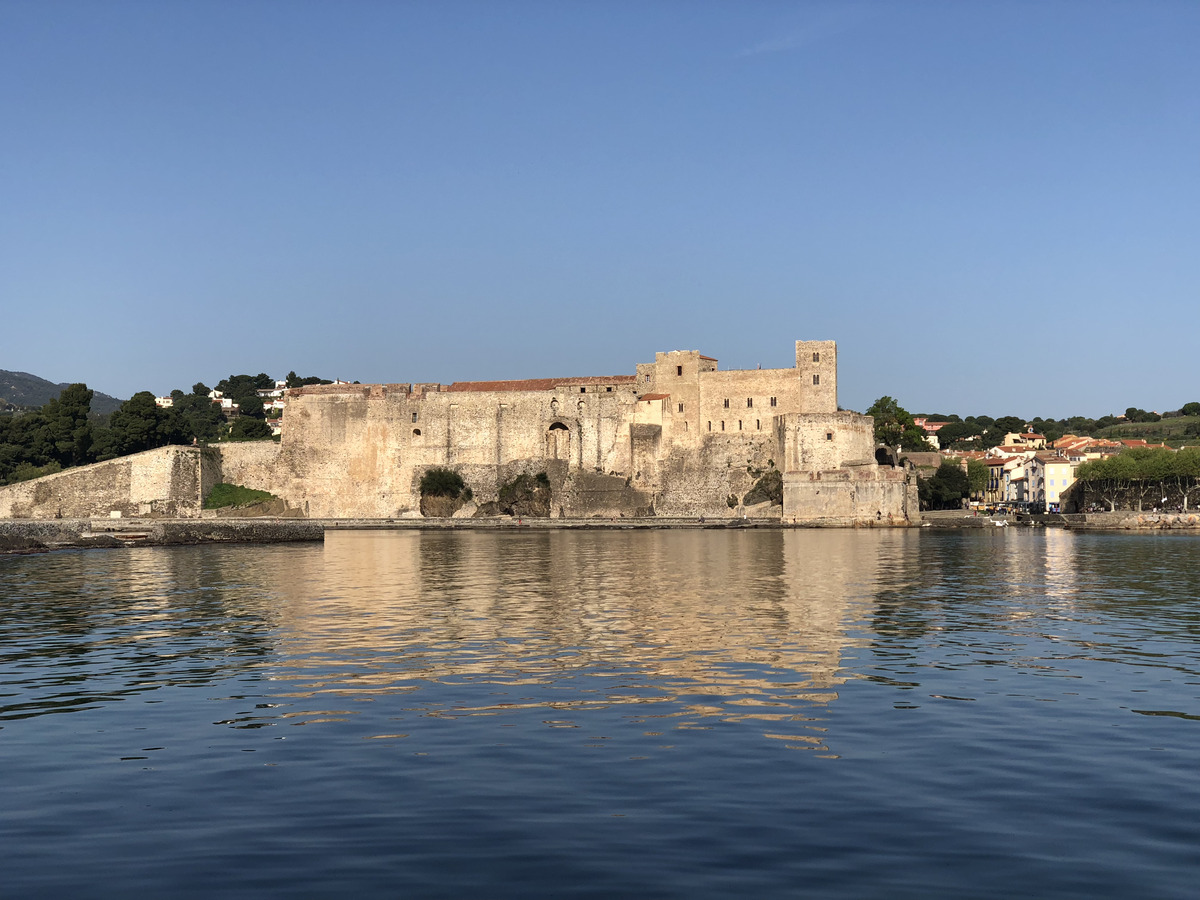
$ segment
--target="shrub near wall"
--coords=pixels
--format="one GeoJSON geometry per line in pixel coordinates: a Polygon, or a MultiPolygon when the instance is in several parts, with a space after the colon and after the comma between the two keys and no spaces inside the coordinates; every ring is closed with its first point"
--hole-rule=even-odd
{"type": "Polygon", "coordinates": [[[419,481],[420,498],[420,510],[422,515],[428,517],[450,517],[472,499],[473,493],[459,473],[449,469],[437,467],[426,471],[419,481]]]}

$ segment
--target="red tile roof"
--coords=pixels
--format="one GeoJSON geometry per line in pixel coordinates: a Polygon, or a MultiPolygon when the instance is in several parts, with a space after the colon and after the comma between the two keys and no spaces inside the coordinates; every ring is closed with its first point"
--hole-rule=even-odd
{"type": "Polygon", "coordinates": [[[636,381],[636,376],[628,375],[535,379],[496,381],[464,382],[454,382],[444,389],[451,392],[494,392],[517,391],[550,391],[559,386],[616,385],[631,384],[636,381]]]}
{"type": "Polygon", "coordinates": [[[638,399],[645,401],[668,399],[671,395],[667,393],[653,393],[641,395],[638,399]]]}

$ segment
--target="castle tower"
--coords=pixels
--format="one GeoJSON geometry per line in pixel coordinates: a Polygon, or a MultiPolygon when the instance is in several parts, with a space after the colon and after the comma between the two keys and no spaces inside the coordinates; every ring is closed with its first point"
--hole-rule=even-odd
{"type": "Polygon", "coordinates": [[[802,408],[805,413],[830,413],[838,411],[837,390],[837,347],[835,341],[796,341],[796,369],[803,399],[802,408]]]}

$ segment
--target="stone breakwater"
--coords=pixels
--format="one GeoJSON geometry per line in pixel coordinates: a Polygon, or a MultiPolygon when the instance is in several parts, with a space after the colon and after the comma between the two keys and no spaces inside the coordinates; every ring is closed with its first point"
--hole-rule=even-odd
{"type": "Polygon", "coordinates": [[[1122,530],[1200,530],[1200,515],[1193,513],[1140,513],[1136,514],[1124,513],[1114,524],[1098,526],[1089,521],[1083,527],[1097,527],[1114,528],[1122,530]]]}
{"type": "Polygon", "coordinates": [[[266,543],[324,541],[324,523],[303,520],[254,518],[238,520],[157,519],[153,520],[123,519],[0,520],[0,553],[24,553],[58,549],[79,549],[136,546],[168,546],[210,543],[266,543]]]}

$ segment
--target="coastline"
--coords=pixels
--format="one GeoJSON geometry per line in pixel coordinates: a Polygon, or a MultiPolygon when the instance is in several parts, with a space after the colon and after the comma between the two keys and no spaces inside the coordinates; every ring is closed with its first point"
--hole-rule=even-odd
{"type": "Polygon", "coordinates": [[[954,511],[925,512],[920,521],[911,523],[787,522],[778,518],[712,519],[661,517],[568,519],[564,518],[485,518],[311,519],[260,517],[121,519],[0,519],[0,555],[29,554],[61,549],[97,549],[142,546],[177,546],[218,543],[256,543],[322,542],[327,531],[382,530],[410,531],[415,530],[653,530],[676,529],[707,530],[747,529],[772,530],[836,527],[867,528],[918,527],[938,530],[979,529],[994,527],[1046,527],[1099,532],[1157,532],[1166,531],[1200,533],[1200,513],[1141,513],[1130,511],[1078,514],[1020,515],[1008,517],[988,517],[954,511]]]}

